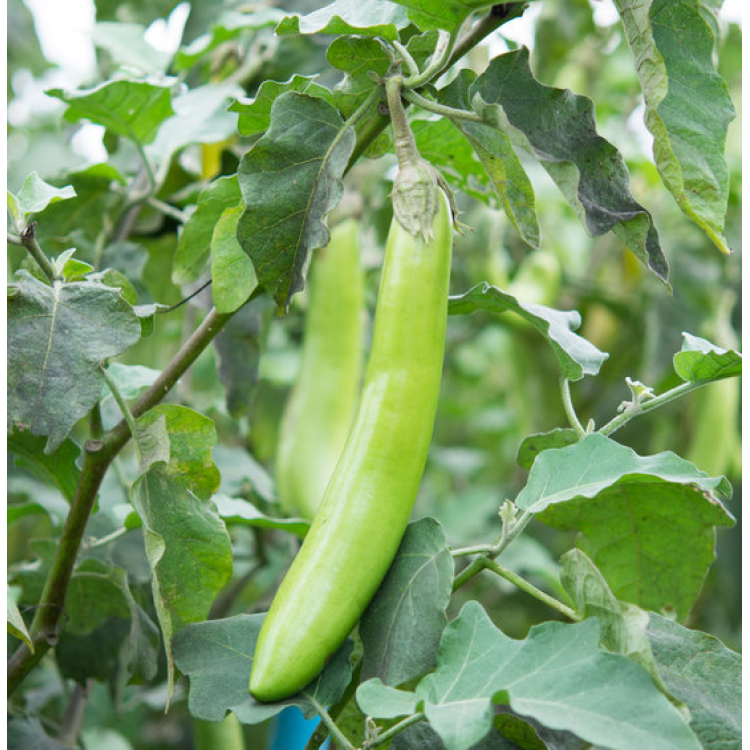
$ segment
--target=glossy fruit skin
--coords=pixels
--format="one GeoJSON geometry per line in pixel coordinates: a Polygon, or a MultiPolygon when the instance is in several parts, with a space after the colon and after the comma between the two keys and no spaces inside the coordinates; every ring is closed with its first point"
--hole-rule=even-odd
{"type": "Polygon", "coordinates": [[[364,283],[359,254],[358,223],[348,218],[333,228],[328,246],[315,252],[308,280],[309,298],[299,375],[288,400],[281,423],[276,462],[276,480],[280,504],[287,513],[312,520],[346,441],[355,411],[361,382],[364,329],[364,283]]]}
{"type": "Polygon", "coordinates": [[[349,438],[307,537],[281,585],[261,629],[251,671],[250,692],[258,701],[279,701],[299,691],[321,671],[329,657],[340,647],[372,598],[394,558],[410,516],[422,476],[433,429],[442,374],[452,240],[452,227],[448,200],[440,190],[440,206],[433,222],[434,237],[427,244],[411,235],[394,220],[389,233],[376,310],[373,341],[361,397],[349,438]]]}

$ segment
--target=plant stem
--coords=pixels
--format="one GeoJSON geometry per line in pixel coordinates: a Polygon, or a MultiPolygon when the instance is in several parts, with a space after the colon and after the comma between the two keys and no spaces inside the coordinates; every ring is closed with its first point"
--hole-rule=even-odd
{"type": "Polygon", "coordinates": [[[8,233],[7,238],[8,243],[14,245],[24,247],[41,269],[52,284],[60,280],[52,264],[36,240],[35,232],[36,222],[31,222],[23,231],[21,235],[19,236],[8,233]]]}
{"type": "Polygon", "coordinates": [[[563,406],[567,417],[572,427],[580,437],[584,437],[586,432],[579,420],[574,408],[572,401],[569,384],[569,380],[565,378],[560,378],[560,388],[563,406]]]}
{"type": "MultiPolygon", "coordinates": [[[[67,590],[86,526],[94,505],[100,485],[109,466],[132,435],[125,418],[102,440],[90,440],[84,445],[82,470],[71,505],[30,631],[35,648],[33,653],[22,643],[7,663],[8,695],[12,694],[27,675],[57,641],[59,624],[64,611],[67,590]]],[[[157,379],[132,407],[131,414],[136,418],[161,401],[182,375],[218,333],[231,316],[212,309],[199,327],[183,345],[157,379]]]]}
{"type": "Polygon", "coordinates": [[[326,727],[338,746],[342,750],[356,750],[336,724],[322,705],[309,693],[305,693],[306,697],[311,701],[321,718],[321,721],[326,727]]]}
{"type": "Polygon", "coordinates": [[[138,431],[135,419],[114,380],[105,367],[102,367],[101,370],[108,388],[119,408],[128,427],[131,437],[135,437],[135,445],[138,458],[140,464],[142,459],[140,447],[138,440],[138,431]]]}
{"type": "Polygon", "coordinates": [[[400,169],[420,159],[414,137],[410,128],[401,98],[402,88],[402,80],[400,76],[395,76],[388,79],[385,85],[386,95],[394,136],[394,148],[400,169]]]}
{"type": "Polygon", "coordinates": [[[148,198],[156,192],[157,182],[151,163],[146,154],[142,143],[136,139],[134,144],[144,166],[149,184],[145,198],[148,198]]]}
{"type": "Polygon", "coordinates": [[[420,72],[418,66],[406,47],[397,41],[393,40],[391,43],[398,52],[408,68],[411,77],[416,78],[420,72]]]}
{"type": "Polygon", "coordinates": [[[185,212],[169,204],[151,196],[146,201],[149,205],[176,220],[178,223],[183,224],[187,222],[188,217],[185,212]]]}
{"type": "Polygon", "coordinates": [[[423,109],[448,118],[460,119],[474,122],[483,123],[484,121],[482,117],[476,113],[440,104],[424,97],[411,90],[404,89],[403,94],[404,98],[423,109]]]}
{"type": "Polygon", "coordinates": [[[482,556],[483,567],[493,572],[509,581],[522,590],[561,613],[570,620],[577,621],[581,619],[574,610],[558,600],[539,589],[525,579],[508,569],[502,566],[495,561],[482,556]]]}
{"type": "Polygon", "coordinates": [[[425,716],[423,712],[418,712],[397,723],[371,741],[366,743],[364,747],[367,748],[375,747],[386,742],[412,725],[424,720],[425,716]]]}
{"type": "Polygon", "coordinates": [[[444,67],[451,54],[455,40],[455,33],[450,33],[443,30],[439,30],[439,38],[434,52],[427,67],[420,73],[415,74],[404,80],[404,87],[409,88],[416,88],[427,83],[437,76],[444,67]]]}
{"type": "Polygon", "coordinates": [[[69,700],[58,736],[58,740],[63,746],[74,747],[81,729],[93,681],[89,678],[84,685],[77,683],[69,700]]]}
{"type": "Polygon", "coordinates": [[[701,381],[697,382],[686,382],[666,392],[646,401],[629,406],[620,414],[599,429],[598,432],[604,435],[610,435],[625,424],[635,417],[660,407],[692,391],[709,384],[715,381],[701,381]]]}

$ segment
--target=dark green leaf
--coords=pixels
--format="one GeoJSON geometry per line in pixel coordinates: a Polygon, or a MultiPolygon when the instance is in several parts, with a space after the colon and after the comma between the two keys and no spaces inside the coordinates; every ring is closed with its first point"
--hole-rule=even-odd
{"type": "Polygon", "coordinates": [[[675,2],[668,0],[615,0],[635,61],[646,105],[645,123],[654,137],[653,151],[659,173],[683,212],[704,230],[714,243],[724,252],[729,252],[723,233],[729,191],[729,176],[724,156],[727,127],[736,115],[727,86],[714,67],[716,20],[707,4],[694,0],[675,2]]]}
{"type": "Polygon", "coordinates": [[[117,80],[104,83],[93,89],[68,92],[60,89],[51,89],[45,93],[62,100],[70,105],[66,113],[66,118],[73,121],[84,119],[103,126],[112,133],[139,143],[148,143],[153,140],[161,124],[169,117],[174,114],[171,103],[170,87],[129,80],[117,80]]]}
{"type": "Polygon", "coordinates": [[[66,750],[66,746],[46,735],[38,719],[29,717],[22,718],[16,717],[9,717],[7,728],[7,747],[12,748],[17,748],[25,750],[66,750]]]}
{"type": "Polygon", "coordinates": [[[553,448],[562,448],[577,443],[580,438],[573,428],[557,428],[549,432],[534,434],[524,439],[519,447],[516,460],[519,465],[526,470],[530,470],[536,458],[544,451],[553,448]]]}
{"type": "Polygon", "coordinates": [[[294,91],[325,99],[332,103],[331,92],[326,88],[314,82],[314,77],[295,75],[287,82],[279,82],[267,80],[262,83],[253,99],[239,98],[229,106],[229,111],[239,113],[238,128],[240,134],[246,136],[264,132],[269,128],[271,121],[271,109],[274,102],[280,95],[288,91],[294,91]]]}
{"type": "Polygon", "coordinates": [[[376,37],[354,36],[343,36],[335,39],[328,48],[327,59],[332,66],[346,73],[344,79],[334,87],[335,102],[346,117],[350,115],[373,88],[376,84],[370,76],[371,71],[383,77],[390,67],[390,60],[382,42],[376,37]]]}
{"type": "Polygon", "coordinates": [[[319,677],[295,696],[285,701],[267,704],[257,702],[250,696],[248,686],[255,645],[264,615],[244,615],[187,626],[174,639],[175,662],[180,670],[190,678],[189,710],[192,715],[203,720],[220,721],[229,709],[236,715],[240,722],[250,724],[263,722],[290,705],[297,705],[308,718],[317,715],[317,705],[329,706],[339,699],[351,678],[349,659],[352,643],[345,644],[333,657],[319,677]]]}
{"type": "Polygon", "coordinates": [[[578,380],[587,374],[596,374],[608,355],[599,351],[593,344],[573,333],[581,324],[580,315],[575,311],[561,311],[540,305],[520,302],[513,296],[483,281],[462,295],[450,297],[448,311],[450,315],[467,314],[480,309],[498,314],[508,311],[514,312],[526,320],[544,335],[555,353],[563,378],[573,381],[578,380]]]}
{"type": "Polygon", "coordinates": [[[293,92],[285,92],[272,105],[270,128],[242,159],[239,170],[240,185],[245,203],[245,211],[239,221],[237,235],[240,243],[253,262],[260,285],[267,289],[281,309],[286,309],[293,294],[302,289],[311,251],[328,243],[330,236],[323,220],[340,199],[342,191],[341,179],[354,146],[355,136],[353,128],[345,128],[338,111],[324,100],[293,92]]]}
{"type": "Polygon", "coordinates": [[[378,677],[387,685],[398,685],[430,671],[434,667],[440,637],[447,622],[446,611],[452,590],[454,568],[453,561],[441,526],[433,518],[424,518],[409,525],[390,569],[360,621],[359,631],[364,647],[363,679],[378,677]]]}
{"type": "Polygon", "coordinates": [[[742,700],[741,669],[741,655],[732,651],[711,635],[685,628],[675,622],[650,612],[647,634],[661,675],[671,694],[686,704],[691,714],[690,726],[699,738],[704,750],[728,750],[741,747],[742,700]]]}
{"type": "MultiPolygon", "coordinates": [[[[393,0],[398,4],[409,8],[409,19],[422,30],[443,29],[453,32],[457,32],[465,20],[472,12],[491,7],[493,3],[486,0],[393,0]]],[[[511,0],[510,4],[522,2],[524,0],[511,0]]]]}
{"type": "Polygon", "coordinates": [[[32,653],[35,649],[27,628],[20,611],[17,603],[22,590],[17,586],[8,586],[6,599],[7,607],[7,632],[14,637],[26,643],[32,653]]]}
{"type": "Polygon", "coordinates": [[[686,615],[698,594],[707,570],[714,558],[715,526],[733,525],[733,519],[719,500],[731,496],[731,487],[725,478],[711,478],[692,464],[669,452],[644,457],[595,432],[571,447],[544,451],[532,466],[527,485],[516,498],[516,504],[523,509],[542,514],[540,519],[556,528],[580,531],[578,544],[602,572],[616,598],[658,611],[665,607],[672,608],[680,618],[686,615]],[[689,539],[689,554],[685,553],[689,539]]]}
{"type": "Polygon", "coordinates": [[[566,198],[583,217],[588,231],[597,236],[613,229],[628,246],[660,279],[667,281],[668,266],[650,215],[633,197],[630,191],[628,170],[620,153],[597,133],[592,100],[569,91],[542,85],[533,75],[528,64],[529,52],[523,48],[494,58],[486,70],[471,84],[470,95],[474,109],[492,126],[512,137],[512,129],[520,131],[527,140],[537,158],[558,184],[566,198]]]}
{"type": "Polygon", "coordinates": [[[7,438],[7,449],[16,456],[16,466],[26,469],[48,483],[56,486],[68,502],[72,502],[81,472],[76,465],[76,461],[80,453],[80,448],[70,439],[65,439],[55,451],[48,453],[43,452],[46,441],[43,437],[35,436],[27,432],[13,431],[7,438]]]}
{"type": "Polygon", "coordinates": [[[276,29],[276,34],[315,34],[319,33],[340,35],[347,34],[355,34],[363,36],[377,36],[392,41],[398,39],[398,30],[409,25],[406,11],[394,3],[387,0],[336,0],[330,4],[306,15],[290,15],[283,19],[276,29]]]}
{"type": "Polygon", "coordinates": [[[675,372],[685,381],[696,382],[709,382],[729,377],[741,376],[742,372],[742,355],[734,350],[725,350],[704,339],[687,333],[683,333],[683,342],[681,351],[675,355],[673,359],[675,372]]]}
{"type": "Polygon", "coordinates": [[[236,229],[239,218],[243,210],[242,205],[225,209],[214,229],[210,244],[211,260],[212,293],[216,310],[220,313],[232,313],[241,307],[248,299],[257,286],[257,279],[253,265],[248,256],[242,249],[236,237],[236,229]]]}
{"type": "Polygon", "coordinates": [[[216,225],[225,209],[237,206],[242,201],[236,174],[218,178],[201,191],[195,211],[190,217],[182,229],[173,263],[172,277],[175,284],[185,284],[195,281],[201,277],[209,260],[211,240],[216,225]]]}
{"type": "Polygon", "coordinates": [[[51,453],[59,447],[76,422],[88,413],[101,397],[103,377],[98,366],[106,359],[120,354],[136,342],[140,335],[140,325],[130,306],[122,300],[119,291],[95,282],[77,282],[49,287],[25,275],[16,285],[20,292],[8,300],[8,404],[9,420],[20,428],[48,438],[45,451],[51,453]]]}

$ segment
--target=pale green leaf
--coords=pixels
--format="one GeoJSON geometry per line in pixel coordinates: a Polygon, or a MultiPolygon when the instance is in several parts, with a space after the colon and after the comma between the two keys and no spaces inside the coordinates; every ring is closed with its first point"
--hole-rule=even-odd
{"type": "Polygon", "coordinates": [[[145,37],[146,27],[136,23],[112,22],[98,22],[94,27],[92,34],[92,40],[95,46],[106,51],[115,65],[135,70],[147,75],[162,74],[167,70],[172,54],[157,49],[147,42],[145,37]]]}
{"type": "Polygon", "coordinates": [[[666,186],[674,196],[682,211],[702,228],[721,251],[729,252],[723,233],[729,190],[729,177],[724,155],[727,127],[736,115],[727,86],[714,67],[716,20],[708,4],[699,0],[615,0],[635,62],[646,105],[645,123],[654,137],[653,150],[657,168],[666,186]]]}
{"type": "Polygon", "coordinates": [[[296,14],[285,17],[279,24],[276,30],[276,34],[354,34],[362,36],[377,36],[392,41],[398,39],[398,31],[408,25],[409,21],[406,10],[387,0],[335,0],[328,5],[305,15],[296,14]]]}
{"type": "Polygon", "coordinates": [[[354,146],[355,134],[351,127],[345,127],[338,111],[324,100],[293,92],[286,92],[273,102],[270,129],[243,157],[238,171],[245,207],[237,228],[238,240],[253,262],[260,285],[266,288],[281,309],[286,309],[293,294],[302,289],[311,251],[328,244],[329,232],[324,222],[328,213],[339,201],[343,190],[341,179],[354,146]]]}
{"type": "Polygon", "coordinates": [[[248,299],[257,286],[257,279],[254,267],[249,257],[243,250],[236,237],[237,222],[244,209],[242,205],[225,209],[215,226],[210,244],[211,262],[212,293],[216,310],[220,313],[232,313],[241,307],[248,299]]]}
{"type": "Polygon", "coordinates": [[[60,99],[70,105],[65,115],[67,119],[74,121],[85,119],[103,126],[112,133],[139,143],[148,143],[153,140],[161,124],[174,113],[172,109],[170,86],[129,80],[116,80],[106,82],[91,90],[64,91],[60,89],[51,89],[45,93],[60,99]]]}
{"type": "Polygon", "coordinates": [[[296,518],[278,518],[267,515],[258,510],[251,502],[243,499],[229,497],[218,493],[212,499],[215,504],[220,515],[228,524],[243,524],[256,527],[277,529],[291,533],[303,539],[310,527],[310,523],[304,519],[296,518]]]}
{"type": "Polygon", "coordinates": [[[572,381],[579,380],[587,374],[596,374],[608,355],[601,352],[591,343],[574,333],[581,323],[580,315],[575,311],[560,311],[542,305],[520,302],[513,296],[483,281],[464,294],[450,297],[448,311],[450,315],[467,314],[481,309],[497,314],[512,311],[527,321],[544,335],[553,350],[558,361],[562,377],[572,381]]]}
{"type": "Polygon", "coordinates": [[[675,371],[684,381],[697,382],[710,382],[729,377],[741,376],[742,370],[742,355],[734,350],[725,350],[702,338],[683,332],[683,342],[681,351],[674,355],[673,361],[675,371]]]}
{"type": "Polygon", "coordinates": [[[99,366],[107,358],[116,356],[134,344],[140,336],[140,325],[130,306],[122,300],[119,291],[91,281],[48,286],[24,275],[17,284],[19,292],[8,300],[8,420],[20,428],[48,438],[45,451],[49,453],[58,448],[77,421],[88,413],[100,399],[103,379],[99,366]]]}
{"type": "Polygon", "coordinates": [[[36,650],[18,606],[18,601],[22,591],[21,587],[17,586],[7,586],[7,630],[8,634],[26,643],[32,653],[36,650]]]}
{"type": "Polygon", "coordinates": [[[50,204],[76,197],[76,190],[70,185],[60,188],[55,187],[47,183],[38,176],[36,172],[32,172],[25,180],[19,192],[15,195],[8,190],[8,206],[16,228],[19,232],[27,222],[30,215],[41,212],[50,204]]]}
{"type": "Polygon", "coordinates": [[[216,225],[225,209],[237,206],[242,200],[236,174],[218,178],[200,192],[196,209],[182,228],[173,263],[172,278],[175,284],[185,284],[195,281],[201,277],[209,260],[211,239],[216,225]]]}

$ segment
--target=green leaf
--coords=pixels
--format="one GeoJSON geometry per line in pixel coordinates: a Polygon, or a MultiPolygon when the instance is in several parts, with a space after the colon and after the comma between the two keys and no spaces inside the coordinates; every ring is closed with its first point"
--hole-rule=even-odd
{"type": "Polygon", "coordinates": [[[230,541],[224,524],[209,498],[218,485],[219,475],[211,459],[211,447],[217,438],[211,420],[184,407],[173,405],[162,405],[151,410],[138,420],[139,427],[147,428],[161,418],[165,420],[170,442],[169,463],[155,462],[134,483],[131,490],[131,501],[142,522],[146,552],[152,571],[152,591],[167,655],[169,696],[173,691],[174,667],[172,655],[172,640],[175,633],[186,624],[205,620],[215,596],[231,576],[232,560],[230,541]]]}
{"type": "Polygon", "coordinates": [[[356,699],[359,706],[366,715],[386,719],[393,719],[416,712],[419,701],[418,697],[412,692],[397,689],[384,684],[379,678],[375,677],[360,684],[356,691],[356,699]]]}
{"type": "Polygon", "coordinates": [[[190,678],[189,708],[191,715],[202,720],[220,721],[229,709],[235,714],[240,722],[248,724],[260,723],[275,715],[288,706],[297,705],[308,719],[318,714],[318,706],[330,706],[340,698],[351,678],[349,659],[352,642],[347,642],[332,658],[321,674],[298,694],[287,700],[269,704],[259,703],[253,699],[248,690],[249,678],[255,646],[264,615],[244,615],[187,626],[176,637],[174,643],[175,661],[180,671],[190,678]]]}
{"type": "Polygon", "coordinates": [[[88,413],[101,397],[103,379],[99,366],[107,358],[116,356],[134,344],[140,338],[140,325],[130,306],[122,300],[119,291],[91,281],[47,286],[24,274],[17,285],[18,293],[8,300],[8,420],[20,428],[48,438],[45,452],[50,453],[58,448],[77,421],[88,413]]]}
{"type": "Polygon", "coordinates": [[[250,526],[275,529],[291,533],[300,538],[305,538],[311,524],[304,519],[296,518],[275,518],[262,513],[250,502],[243,499],[230,497],[225,495],[217,494],[212,498],[221,517],[229,524],[244,524],[250,526]]]}
{"type": "Polygon", "coordinates": [[[434,667],[440,637],[447,622],[446,611],[452,590],[454,569],[452,557],[446,543],[444,533],[438,522],[431,518],[424,518],[409,525],[390,569],[360,621],[359,631],[364,647],[362,678],[379,677],[386,685],[398,685],[430,671],[434,667]]]}
{"type": "Polygon", "coordinates": [[[66,750],[66,746],[46,735],[38,719],[30,717],[19,718],[9,715],[7,727],[7,747],[20,748],[27,750],[66,750]]]}
{"type": "Polygon", "coordinates": [[[212,293],[217,313],[233,313],[246,302],[257,286],[257,278],[253,264],[238,242],[236,235],[236,226],[244,209],[242,205],[225,209],[214,229],[210,244],[211,260],[212,293]]]}
{"type": "Polygon", "coordinates": [[[240,190],[236,174],[218,178],[201,191],[196,208],[183,227],[179,240],[173,263],[172,278],[175,284],[185,284],[195,281],[201,277],[209,260],[211,240],[216,225],[225,210],[237,206],[241,201],[240,190]]]}
{"type": "Polygon", "coordinates": [[[7,586],[7,632],[14,637],[26,643],[32,653],[35,651],[34,645],[25,623],[18,607],[18,601],[22,591],[21,587],[17,586],[7,586]]]}
{"type": "Polygon", "coordinates": [[[18,194],[14,194],[8,191],[8,207],[16,229],[20,231],[28,222],[29,216],[43,211],[50,204],[76,197],[76,190],[70,185],[58,189],[44,181],[33,171],[25,180],[18,194]]]}
{"type": "Polygon", "coordinates": [[[408,25],[409,21],[406,11],[394,3],[387,0],[335,0],[331,4],[305,15],[295,14],[286,16],[279,24],[276,30],[276,34],[323,34],[373,36],[381,37],[389,41],[398,40],[398,31],[408,25]]]}
{"type": "Polygon", "coordinates": [[[628,657],[647,671],[660,689],[667,695],[667,689],[662,680],[654,658],[646,632],[649,621],[648,613],[633,605],[618,601],[601,573],[587,555],[579,549],[572,549],[561,557],[562,568],[560,579],[575,605],[576,612],[583,618],[596,617],[601,624],[601,643],[608,650],[628,657]]]}
{"type": "Polygon", "coordinates": [[[282,310],[286,309],[293,294],[302,289],[311,251],[329,243],[329,233],[324,223],[326,215],[339,202],[342,192],[341,179],[354,146],[355,136],[353,128],[345,128],[338,111],[324,100],[293,92],[285,92],[273,103],[271,114],[271,128],[242,158],[239,169],[239,180],[246,208],[238,223],[237,238],[255,266],[259,284],[267,289],[282,310]]]}
{"type": "Polygon", "coordinates": [[[390,59],[379,37],[353,36],[342,36],[333,40],[326,54],[328,62],[335,68],[345,73],[344,79],[336,85],[333,92],[336,104],[345,116],[349,116],[376,85],[369,73],[372,71],[383,77],[390,67],[390,59]]]}
{"type": "MultiPolygon", "coordinates": [[[[531,718],[550,728],[567,730],[589,742],[617,750],[629,750],[640,745],[653,749],[682,748],[698,750],[699,744],[679,713],[657,689],[645,671],[624,657],[599,650],[599,622],[594,619],[571,625],[550,622],[532,627],[526,640],[512,640],[495,627],[479,603],[470,600],[443,633],[436,671],[422,679],[416,688],[415,697],[424,701],[424,713],[448,750],[466,750],[488,734],[493,724],[493,703],[509,705],[515,713],[531,718]]],[[[360,691],[367,697],[364,684],[357,693],[361,708],[369,715],[380,717],[381,702],[391,717],[398,702],[391,694],[385,700],[360,700],[360,691]]],[[[404,693],[403,703],[407,706],[409,693],[404,693]]]]}
{"type": "Polygon", "coordinates": [[[468,314],[477,310],[485,310],[497,314],[512,311],[527,321],[544,335],[553,350],[558,361],[562,378],[573,381],[578,380],[587,374],[597,374],[603,362],[607,359],[608,355],[599,351],[594,345],[573,332],[581,325],[580,315],[575,311],[559,311],[542,305],[519,302],[515,297],[483,281],[464,294],[450,297],[448,311],[450,315],[468,314]]]}
{"type": "Polygon", "coordinates": [[[741,655],[732,651],[713,636],[686,628],[671,620],[650,612],[647,634],[661,675],[671,694],[686,704],[691,714],[691,726],[705,750],[725,750],[741,746],[742,725],[741,655]]]}
{"type": "Polygon", "coordinates": [[[530,470],[536,458],[544,451],[553,448],[562,448],[577,443],[581,437],[571,428],[556,428],[548,432],[531,435],[524,439],[519,447],[516,458],[517,463],[526,470],[530,470]]]}
{"type": "Polygon", "coordinates": [[[277,25],[285,16],[284,11],[271,7],[260,7],[246,12],[240,12],[233,10],[223,10],[217,20],[211,24],[209,32],[198,37],[187,46],[179,49],[176,55],[174,65],[177,71],[187,70],[204,57],[227,42],[236,39],[248,31],[253,31],[277,25]]]}
{"type": "Polygon", "coordinates": [[[274,102],[280,95],[288,91],[293,91],[324,99],[333,103],[331,92],[326,88],[315,82],[314,77],[295,75],[286,82],[280,82],[269,80],[264,81],[259,88],[254,98],[248,99],[240,97],[229,106],[229,111],[239,113],[238,128],[240,135],[247,136],[267,131],[271,122],[271,109],[274,102]]]}
{"type": "Polygon", "coordinates": [[[245,92],[238,84],[212,83],[191,90],[172,100],[175,113],[160,125],[157,135],[145,152],[157,162],[163,164],[162,169],[166,170],[173,155],[189,144],[198,143],[213,143],[225,140],[236,133],[237,117],[234,113],[227,111],[229,103],[245,92]]]}
{"type": "Polygon", "coordinates": [[[215,425],[211,419],[189,408],[173,404],[164,404],[153,407],[137,420],[138,427],[145,429],[163,417],[165,421],[170,443],[169,462],[165,470],[165,474],[187,487],[202,500],[208,500],[218,488],[220,481],[220,474],[212,459],[212,449],[217,440],[215,425]]]}
{"type": "Polygon", "coordinates": [[[76,465],[80,450],[79,446],[69,439],[64,440],[57,449],[49,453],[43,452],[46,440],[42,437],[33,435],[28,432],[14,431],[7,436],[7,450],[16,456],[15,466],[26,469],[47,483],[56,486],[68,502],[72,502],[80,476],[80,471],[76,465]]]}
{"type": "Polygon", "coordinates": [[[58,98],[70,105],[65,116],[72,121],[84,119],[103,126],[112,133],[139,143],[148,143],[153,140],[162,122],[174,114],[171,103],[171,86],[128,80],[117,80],[106,82],[91,90],[64,91],[60,89],[47,90],[48,95],[58,98]]]}
{"type": "Polygon", "coordinates": [[[719,500],[731,496],[731,487],[724,477],[712,478],[669,451],[644,457],[595,432],[572,446],[544,451],[532,465],[527,484],[514,502],[522,509],[541,514],[541,520],[557,528],[580,531],[578,546],[594,561],[617,598],[657,612],[665,607],[673,608],[680,618],[686,615],[700,590],[705,575],[714,558],[715,526],[731,526],[734,520],[719,500]],[[690,552],[686,554],[686,539],[690,552]]]}
{"type": "MultiPolygon", "coordinates": [[[[489,7],[494,4],[485,0],[393,0],[397,3],[409,9],[409,18],[415,25],[424,30],[433,29],[442,29],[453,32],[458,30],[469,15],[473,12],[489,7]]],[[[511,0],[511,4],[515,2],[523,2],[523,0],[511,0]]]]}
{"type": "Polygon", "coordinates": [[[734,377],[742,375],[742,355],[734,350],[725,350],[702,338],[683,332],[683,342],[681,351],[673,356],[674,370],[682,380],[692,382],[710,382],[729,377],[734,377]]]}
{"type": "Polygon", "coordinates": [[[729,175],[724,156],[727,127],[736,115],[726,84],[714,67],[714,55],[716,20],[708,4],[693,0],[674,2],[666,0],[615,0],[633,54],[646,105],[645,123],[654,136],[653,151],[656,165],[664,183],[673,195],[682,211],[704,230],[718,248],[728,254],[726,239],[722,236],[729,192],[729,175]]]}
{"type": "Polygon", "coordinates": [[[543,85],[533,75],[529,66],[529,52],[525,47],[493,58],[488,67],[471,85],[470,96],[474,109],[491,125],[512,138],[520,132],[527,141],[536,157],[558,184],[566,198],[583,219],[590,234],[599,235],[611,230],[615,231],[637,257],[665,282],[668,274],[668,264],[660,246],[657,233],[650,215],[633,197],[630,191],[628,170],[620,153],[596,131],[593,102],[589,99],[572,92],[543,85]]]}
{"type": "Polygon", "coordinates": [[[165,52],[157,49],[147,42],[145,37],[146,26],[135,23],[113,22],[98,22],[94,27],[92,34],[92,40],[95,46],[106,51],[115,65],[139,71],[146,75],[164,74],[172,57],[171,53],[165,52]]]}

